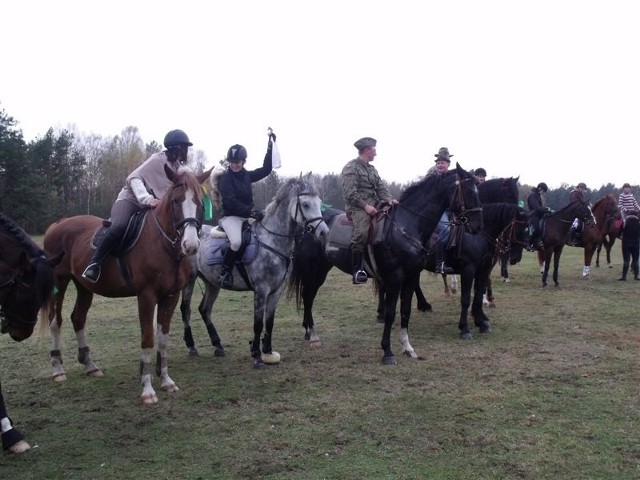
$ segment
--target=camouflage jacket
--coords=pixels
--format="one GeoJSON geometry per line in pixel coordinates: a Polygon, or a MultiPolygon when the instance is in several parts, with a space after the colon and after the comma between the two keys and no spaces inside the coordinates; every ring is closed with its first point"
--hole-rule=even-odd
{"type": "Polygon", "coordinates": [[[342,171],[342,191],[345,202],[345,206],[347,210],[361,209],[368,205],[376,206],[379,202],[389,202],[393,199],[386,186],[380,177],[375,167],[357,158],[348,162],[342,171]]]}

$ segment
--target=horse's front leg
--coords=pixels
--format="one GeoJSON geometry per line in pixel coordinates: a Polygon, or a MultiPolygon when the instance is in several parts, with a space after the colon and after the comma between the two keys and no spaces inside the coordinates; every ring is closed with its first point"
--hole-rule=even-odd
{"type": "MultiPolygon", "coordinates": [[[[254,337],[250,344],[251,355],[254,362],[253,367],[258,369],[267,366],[262,358],[262,353],[260,343],[261,336],[264,328],[264,319],[267,297],[267,293],[258,290],[254,290],[254,337]]],[[[269,346],[270,344],[270,338],[269,341],[269,346]]]]}
{"type": "Polygon", "coordinates": [[[102,377],[103,373],[95,364],[91,357],[90,349],[87,342],[85,331],[87,315],[92,303],[93,297],[93,293],[83,287],[77,282],[77,296],[74,308],[71,314],[71,319],[76,337],[78,348],[78,362],[84,365],[87,375],[94,377],[102,377]]]}
{"type": "Polygon", "coordinates": [[[488,290],[490,272],[483,272],[481,273],[476,273],[474,285],[474,296],[471,307],[471,310],[475,325],[479,328],[481,334],[487,334],[491,333],[491,328],[489,319],[485,314],[483,310],[483,298],[484,292],[488,290]]]}
{"type": "Polygon", "coordinates": [[[321,346],[321,341],[315,330],[315,326],[313,316],[313,306],[315,298],[320,287],[326,278],[326,273],[324,278],[319,279],[317,278],[307,279],[302,286],[301,294],[303,305],[303,327],[305,331],[304,339],[308,341],[309,346],[313,347],[317,347],[321,346]]]}
{"type": "Polygon", "coordinates": [[[559,247],[554,253],[554,261],[553,280],[556,287],[560,286],[559,285],[559,264],[562,251],[562,247],[559,247]]]}
{"type": "Polygon", "coordinates": [[[226,355],[219,336],[211,318],[211,314],[213,306],[220,292],[220,287],[206,280],[205,281],[205,289],[204,294],[198,309],[205,324],[211,343],[214,348],[214,356],[219,357],[223,357],[226,355]]]}
{"type": "Polygon", "coordinates": [[[143,388],[141,399],[144,404],[154,404],[158,402],[158,398],[152,384],[152,356],[154,344],[154,333],[153,329],[156,301],[152,296],[140,294],[138,297],[138,309],[141,334],[140,382],[143,388]]]}
{"type": "Polygon", "coordinates": [[[545,287],[547,286],[547,281],[551,258],[552,256],[552,249],[547,249],[549,250],[545,250],[544,257],[544,261],[542,265],[541,264],[542,282],[542,286],[545,287]]]}
{"type": "Polygon", "coordinates": [[[417,307],[418,311],[425,312],[432,311],[432,306],[427,300],[420,286],[419,279],[418,275],[418,280],[416,284],[415,291],[416,298],[417,302],[417,307]]]}
{"type": "Polygon", "coordinates": [[[161,389],[167,392],[177,392],[179,389],[168,373],[168,345],[171,321],[179,299],[179,295],[177,292],[163,298],[158,302],[157,315],[157,335],[158,343],[156,365],[156,374],[161,378],[161,389]]]}
{"type": "Polygon", "coordinates": [[[470,340],[473,338],[468,325],[468,311],[471,301],[470,302],[471,294],[471,289],[473,282],[473,274],[464,269],[460,274],[461,282],[461,298],[460,302],[461,308],[459,322],[460,338],[464,340],[470,340]]]}
{"type": "Polygon", "coordinates": [[[280,300],[282,288],[279,289],[279,290],[268,295],[266,299],[266,305],[264,315],[265,326],[264,333],[262,340],[262,352],[261,359],[267,364],[271,365],[279,363],[281,358],[280,354],[272,349],[272,336],[275,319],[275,313],[279,299],[280,300]]]}
{"type": "Polygon", "coordinates": [[[14,428],[8,416],[0,383],[0,430],[3,450],[7,450],[13,453],[23,453],[31,448],[24,438],[25,438],[19,431],[14,428]]]}
{"type": "Polygon", "coordinates": [[[417,358],[418,356],[409,341],[408,328],[410,317],[413,293],[419,289],[419,275],[409,281],[405,282],[402,287],[400,301],[401,299],[400,310],[401,319],[400,340],[403,351],[403,355],[410,358],[417,358]]]}
{"type": "Polygon", "coordinates": [[[190,325],[191,315],[191,302],[197,276],[192,273],[189,278],[187,285],[182,289],[180,305],[181,316],[183,323],[183,339],[189,351],[189,356],[198,356],[199,354],[197,348],[195,347],[195,343],[190,325]]]}
{"type": "Polygon", "coordinates": [[[386,282],[385,286],[381,290],[381,294],[383,298],[384,310],[384,325],[383,334],[381,342],[381,347],[384,352],[382,362],[386,365],[393,365],[397,364],[397,361],[391,347],[390,335],[392,326],[394,322],[397,304],[400,293],[400,288],[394,285],[390,285],[395,282],[386,282]]]}

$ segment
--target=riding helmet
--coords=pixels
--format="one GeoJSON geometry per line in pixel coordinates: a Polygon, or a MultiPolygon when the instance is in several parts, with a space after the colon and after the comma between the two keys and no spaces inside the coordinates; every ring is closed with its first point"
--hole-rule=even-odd
{"type": "Polygon", "coordinates": [[[546,192],[548,191],[548,186],[543,182],[542,182],[538,184],[536,188],[539,190],[546,192]]]}
{"type": "Polygon", "coordinates": [[[186,133],[181,130],[177,129],[171,131],[167,133],[164,139],[164,144],[165,148],[169,148],[176,147],[182,145],[186,145],[190,146],[194,145],[190,142],[186,133]]]}
{"type": "Polygon", "coordinates": [[[586,190],[587,188],[586,184],[582,182],[580,182],[577,186],[577,188],[582,188],[586,190]]]}
{"type": "Polygon", "coordinates": [[[477,176],[482,177],[486,177],[487,175],[487,173],[485,169],[483,168],[477,168],[476,170],[475,168],[474,175],[477,176]]]}
{"type": "Polygon", "coordinates": [[[239,144],[235,144],[229,148],[227,154],[226,161],[231,162],[236,162],[245,161],[247,157],[247,151],[245,147],[239,144]]]}

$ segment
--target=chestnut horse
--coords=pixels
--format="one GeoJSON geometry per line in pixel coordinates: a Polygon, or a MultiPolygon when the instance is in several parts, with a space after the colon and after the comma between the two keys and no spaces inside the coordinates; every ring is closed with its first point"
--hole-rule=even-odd
{"type": "MultiPolygon", "coordinates": [[[[18,225],[4,214],[0,213],[0,333],[8,333],[13,340],[20,342],[31,336],[38,319],[39,311],[46,318],[50,298],[53,291],[54,280],[52,267],[43,250],[38,247],[18,225]]],[[[3,449],[15,453],[22,453],[30,448],[23,435],[13,427],[7,413],[0,385],[0,429],[3,449]]]]}
{"type": "MultiPolygon", "coordinates": [[[[607,194],[595,202],[592,209],[596,222],[595,228],[585,228],[582,234],[582,238],[584,247],[584,257],[583,278],[590,278],[590,267],[593,256],[596,251],[599,253],[603,245],[605,246],[608,264],[611,268],[610,252],[618,233],[617,220],[621,220],[621,215],[618,207],[616,198],[611,194],[607,194]]],[[[599,267],[599,259],[597,256],[596,261],[596,267],[599,267]]]]}
{"type": "Polygon", "coordinates": [[[196,253],[200,245],[199,234],[203,203],[201,184],[210,174],[210,170],[196,176],[189,171],[175,172],[165,166],[166,175],[174,184],[156,208],[147,210],[139,236],[134,246],[117,258],[112,255],[105,260],[99,281],[93,284],[81,276],[92,255],[91,243],[94,233],[102,227],[103,219],[94,216],[84,215],[65,218],[51,225],[45,233],[44,248],[51,254],[65,253],[62,261],[54,270],[57,292],[54,297],[55,310],[50,314],[50,330],[53,337],[53,349],[51,353],[54,380],[61,381],[67,379],[62,365],[61,340],[62,309],[65,294],[70,281],[75,284],[77,295],[71,318],[78,344],[79,358],[89,376],[102,376],[102,372],[93,362],[85,335],[86,317],[95,294],[115,298],[137,296],[142,348],[140,367],[142,390],[141,400],[148,405],[159,401],[152,385],[151,372],[151,360],[154,343],[154,312],[157,316],[157,334],[158,340],[156,372],[161,378],[161,388],[169,393],[179,390],[168,374],[167,349],[171,320],[182,290],[191,272],[191,262],[185,257],[196,253]]]}

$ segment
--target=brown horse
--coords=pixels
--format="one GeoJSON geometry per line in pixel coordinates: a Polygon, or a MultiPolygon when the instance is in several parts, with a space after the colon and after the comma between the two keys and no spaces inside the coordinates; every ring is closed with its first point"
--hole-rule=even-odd
{"type": "MultiPolygon", "coordinates": [[[[20,342],[30,337],[38,320],[39,311],[46,318],[50,298],[53,291],[54,280],[52,266],[45,254],[12,219],[0,213],[0,333],[8,333],[13,340],[20,342]]],[[[13,427],[7,413],[0,386],[0,429],[3,449],[15,453],[22,453],[30,448],[23,435],[13,427]]]]}
{"type": "Polygon", "coordinates": [[[52,254],[65,253],[62,262],[54,269],[57,292],[54,298],[55,309],[50,316],[50,328],[53,338],[53,349],[51,353],[54,380],[59,381],[67,379],[62,365],[61,342],[62,309],[65,293],[71,280],[76,286],[77,296],[71,317],[78,344],[79,353],[78,358],[90,376],[102,376],[102,371],[93,363],[85,334],[86,319],[94,294],[110,297],[126,297],[137,296],[142,348],[140,367],[143,389],[141,397],[144,403],[151,404],[158,401],[151,379],[151,358],[154,345],[154,311],[157,317],[158,348],[155,373],[161,377],[161,388],[171,393],[179,389],[168,375],[167,349],[171,320],[182,289],[186,285],[191,269],[191,262],[184,258],[196,253],[199,247],[200,222],[203,206],[201,184],[210,174],[210,170],[197,176],[189,172],[175,173],[165,166],[166,175],[174,184],[156,208],[147,212],[138,240],[133,247],[119,257],[109,256],[104,263],[99,281],[93,284],[81,276],[92,255],[92,236],[103,225],[103,220],[95,216],[83,215],[62,219],[49,227],[44,236],[44,248],[52,254]]]}
{"type": "MultiPolygon", "coordinates": [[[[610,266],[610,251],[615,241],[617,234],[616,220],[620,220],[621,217],[616,198],[611,194],[607,194],[594,203],[592,210],[597,223],[591,228],[585,226],[582,235],[582,243],[584,247],[584,263],[582,276],[586,279],[590,277],[590,266],[595,251],[605,245],[607,253],[607,260],[610,266]]],[[[599,267],[599,261],[595,264],[599,267]]]]}
{"type": "Polygon", "coordinates": [[[543,287],[547,287],[547,279],[552,257],[554,262],[553,279],[555,286],[559,286],[558,276],[559,264],[560,259],[567,235],[575,218],[579,218],[585,226],[586,230],[596,223],[590,207],[586,202],[578,201],[573,201],[558,211],[546,217],[544,221],[542,240],[544,247],[542,252],[538,251],[538,258],[541,266],[542,280],[543,287]]]}

